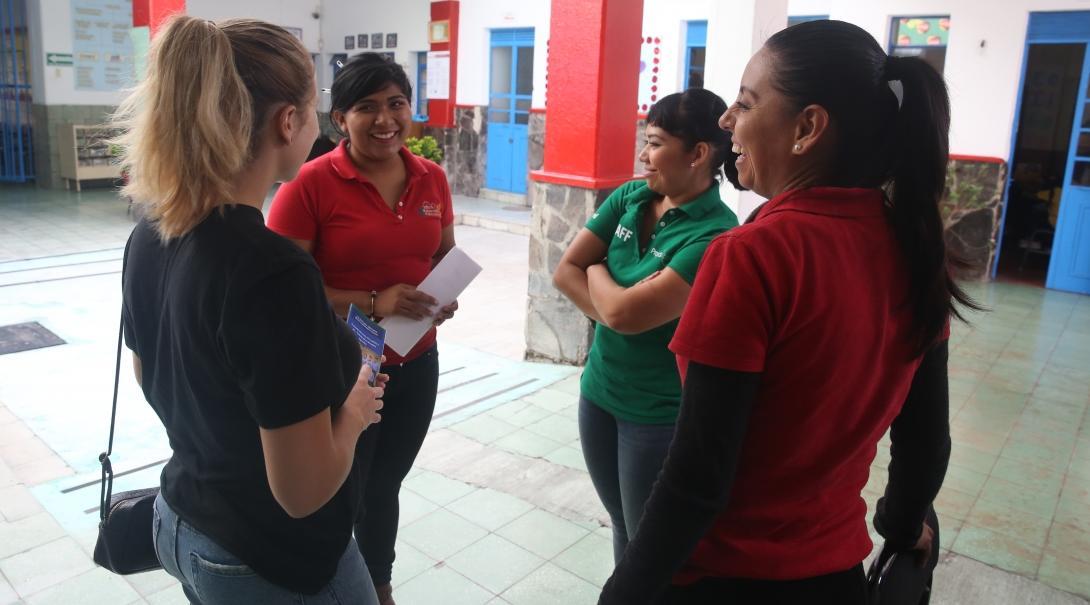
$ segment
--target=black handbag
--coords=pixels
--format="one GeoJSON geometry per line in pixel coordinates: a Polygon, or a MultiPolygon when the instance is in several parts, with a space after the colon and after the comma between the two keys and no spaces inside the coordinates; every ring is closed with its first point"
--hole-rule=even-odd
{"type": "Polygon", "coordinates": [[[916,565],[916,552],[896,552],[885,544],[879,556],[873,561],[868,574],[868,582],[869,604],[874,605],[929,605],[934,570],[938,563],[940,547],[939,522],[935,511],[931,507],[925,521],[933,530],[933,538],[929,560],[923,568],[916,565]]]}
{"type": "Polygon", "coordinates": [[[98,536],[93,555],[96,564],[116,574],[125,575],[149,571],[161,568],[156,552],[153,537],[154,502],[159,492],[159,487],[122,492],[114,495],[112,491],[114,474],[110,460],[115,429],[123,331],[123,319],[119,331],[108,449],[99,456],[101,467],[100,519],[98,536]]]}

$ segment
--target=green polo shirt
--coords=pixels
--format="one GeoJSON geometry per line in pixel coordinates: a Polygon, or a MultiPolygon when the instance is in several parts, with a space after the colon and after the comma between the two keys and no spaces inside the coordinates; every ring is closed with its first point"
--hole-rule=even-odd
{"type": "MultiPolygon", "coordinates": [[[[640,250],[638,231],[649,202],[661,196],[649,189],[643,180],[626,183],[614,191],[589,220],[586,227],[608,245],[607,264],[613,279],[622,287],[630,287],[657,271],[670,267],[691,285],[706,248],[714,237],[738,225],[737,217],[721,200],[717,183],[690,203],[668,211],[656,225],[645,250],[640,250]]],[[[636,335],[620,334],[601,324],[597,324],[593,343],[581,381],[582,396],[622,420],[647,424],[667,424],[675,422],[680,404],[681,388],[675,357],[667,348],[678,323],[677,319],[658,327],[636,335]]]]}

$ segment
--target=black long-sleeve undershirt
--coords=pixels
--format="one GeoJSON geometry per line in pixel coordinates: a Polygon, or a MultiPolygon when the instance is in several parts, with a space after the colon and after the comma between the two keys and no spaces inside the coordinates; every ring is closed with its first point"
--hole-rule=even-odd
{"type": "Polygon", "coordinates": [[[948,342],[944,340],[925,355],[915,375],[903,408],[891,425],[891,459],[888,469],[888,480],[884,497],[878,501],[873,521],[876,529],[894,550],[906,550],[911,548],[919,538],[923,522],[944,481],[951,450],[949,423],[948,356],[948,342]]]}

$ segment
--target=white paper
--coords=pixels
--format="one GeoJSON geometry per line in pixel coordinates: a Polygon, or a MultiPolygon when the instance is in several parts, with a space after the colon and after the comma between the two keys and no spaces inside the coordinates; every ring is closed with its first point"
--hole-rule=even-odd
{"type": "Polygon", "coordinates": [[[429,51],[427,55],[427,98],[441,100],[449,99],[450,77],[450,51],[429,51]]]}
{"type": "MultiPolygon", "coordinates": [[[[417,287],[418,290],[431,296],[438,301],[435,310],[453,303],[461,293],[476,277],[483,268],[458,247],[453,247],[439,263],[417,287]]],[[[401,316],[383,318],[378,324],[386,330],[386,345],[401,356],[407,355],[433,325],[434,317],[429,317],[419,320],[401,316]]]]}

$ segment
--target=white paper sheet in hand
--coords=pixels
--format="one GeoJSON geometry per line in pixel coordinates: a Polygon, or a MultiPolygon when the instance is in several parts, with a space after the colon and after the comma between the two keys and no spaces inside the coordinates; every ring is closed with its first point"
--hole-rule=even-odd
{"type": "MultiPolygon", "coordinates": [[[[440,262],[416,288],[438,300],[435,310],[454,302],[461,293],[483,269],[458,247],[453,247],[440,262]]],[[[399,355],[405,356],[427,332],[433,324],[434,317],[415,320],[401,315],[382,319],[378,324],[386,330],[386,344],[399,355]]]]}

